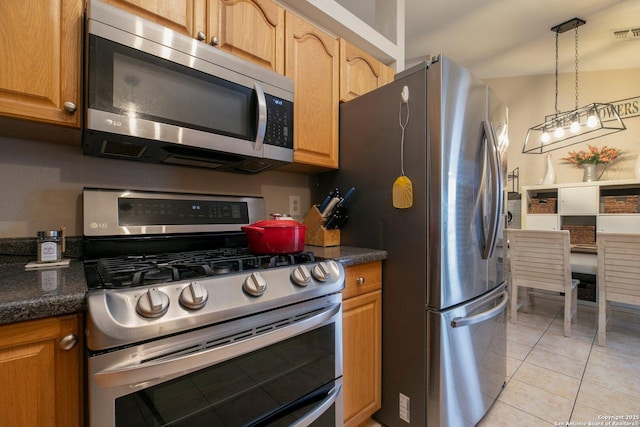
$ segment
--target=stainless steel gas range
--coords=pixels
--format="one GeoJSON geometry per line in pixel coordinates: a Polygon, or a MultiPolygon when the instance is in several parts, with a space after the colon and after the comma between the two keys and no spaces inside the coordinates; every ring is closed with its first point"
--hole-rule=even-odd
{"type": "Polygon", "coordinates": [[[246,237],[240,228],[266,216],[262,198],[150,192],[87,188],[83,191],[85,272],[88,281],[86,342],[87,346],[89,426],[102,426],[334,426],[342,424],[342,313],[340,292],[344,285],[344,269],[339,263],[329,260],[316,260],[311,252],[272,256],[251,254],[246,247],[246,237]]]}

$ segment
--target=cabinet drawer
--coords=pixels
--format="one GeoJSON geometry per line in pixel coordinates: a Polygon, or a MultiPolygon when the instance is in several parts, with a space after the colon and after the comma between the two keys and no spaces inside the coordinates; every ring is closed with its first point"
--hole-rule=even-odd
{"type": "Polygon", "coordinates": [[[382,283],[382,272],[381,261],[374,262],[349,266],[345,268],[345,287],[343,291],[343,300],[359,295],[376,290],[381,289],[382,283]]]}

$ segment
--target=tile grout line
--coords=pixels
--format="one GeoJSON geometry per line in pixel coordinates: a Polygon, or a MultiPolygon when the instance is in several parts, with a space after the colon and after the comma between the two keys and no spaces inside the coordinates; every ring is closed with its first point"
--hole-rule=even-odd
{"type": "MultiPolygon", "coordinates": [[[[556,311],[555,315],[546,327],[540,336],[531,348],[527,353],[524,358],[506,383],[505,388],[511,381],[515,376],[525,362],[526,360],[540,342],[542,338],[549,330],[558,316],[562,311],[556,311]]],[[[534,414],[531,413],[524,409],[516,407],[512,405],[505,402],[501,402],[504,404],[529,415],[546,423],[546,420],[542,419],[534,414]]],[[[586,370],[586,364],[585,367],[586,370]]]]}
{"type": "Polygon", "coordinates": [[[561,311],[557,311],[551,321],[546,327],[540,336],[531,348],[527,353],[524,358],[520,364],[513,373],[510,378],[509,381],[511,381],[522,365],[540,342],[543,336],[548,332],[551,327],[551,326],[556,319],[560,312],[561,311]]]}
{"type": "Polygon", "coordinates": [[[591,354],[597,338],[597,326],[596,331],[593,339],[591,345],[583,370],[582,374],[580,378],[580,382],[576,394],[568,421],[571,421],[574,413],[577,402],[577,399],[580,393],[581,388],[584,380],[584,378],[591,354]]]}

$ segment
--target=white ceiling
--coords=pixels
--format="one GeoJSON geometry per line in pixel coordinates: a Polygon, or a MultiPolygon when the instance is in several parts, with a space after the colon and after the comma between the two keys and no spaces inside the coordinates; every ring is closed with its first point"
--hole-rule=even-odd
{"type": "MultiPolygon", "coordinates": [[[[612,30],[634,27],[640,27],[640,0],[405,0],[406,46],[406,66],[417,63],[427,55],[443,54],[471,70],[480,78],[487,78],[543,74],[553,74],[555,70],[555,33],[550,28],[576,17],[587,21],[578,31],[579,41],[579,71],[588,71],[633,68],[640,68],[640,39],[620,41],[614,38],[612,30]]],[[[559,54],[560,72],[575,72],[575,29],[559,34],[559,54]]]]}

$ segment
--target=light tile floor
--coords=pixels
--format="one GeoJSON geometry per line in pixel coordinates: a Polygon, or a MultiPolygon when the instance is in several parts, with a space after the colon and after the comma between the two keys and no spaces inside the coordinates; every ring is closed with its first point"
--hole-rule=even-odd
{"type": "MultiPolygon", "coordinates": [[[[570,338],[563,336],[563,302],[537,297],[535,307],[530,307],[527,312],[518,311],[518,324],[507,323],[507,385],[478,427],[516,426],[521,427],[568,426],[640,426],[640,333],[640,315],[614,310],[607,337],[607,347],[597,346],[597,307],[590,305],[578,305],[577,323],[572,323],[572,333],[570,338]]],[[[377,422],[371,421],[366,427],[381,426],[377,422]]]]}
{"type": "Polygon", "coordinates": [[[511,426],[621,425],[640,426],[640,315],[614,310],[607,337],[607,347],[597,346],[597,307],[589,305],[578,305],[577,323],[573,323],[571,337],[563,337],[563,302],[537,297],[535,307],[530,307],[527,312],[518,311],[518,324],[507,323],[507,384],[498,399],[478,426],[482,427],[511,426]],[[623,417],[615,420],[611,416],[623,417]]]}

